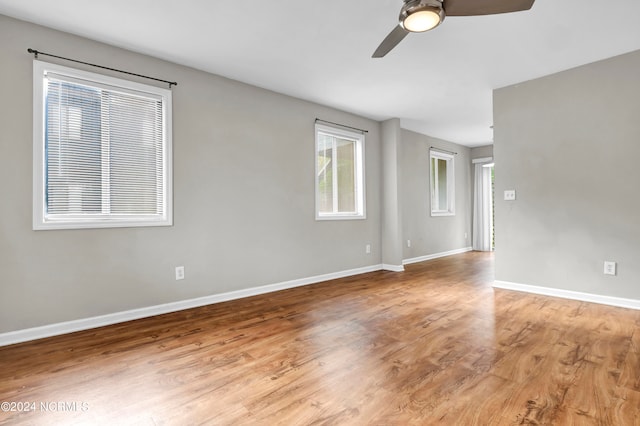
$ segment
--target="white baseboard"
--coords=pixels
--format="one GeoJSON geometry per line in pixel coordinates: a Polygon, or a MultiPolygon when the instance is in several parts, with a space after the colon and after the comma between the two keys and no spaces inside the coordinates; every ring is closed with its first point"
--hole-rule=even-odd
{"type": "Polygon", "coordinates": [[[457,249],[445,252],[438,253],[424,256],[417,257],[403,260],[403,265],[421,262],[434,259],[463,253],[471,251],[473,247],[464,247],[466,248],[457,249]]]}
{"type": "Polygon", "coordinates": [[[616,297],[592,294],[560,289],[521,284],[503,281],[495,281],[492,287],[504,289],[543,295],[581,301],[601,304],[632,309],[640,310],[640,300],[621,298],[616,297]]]}
{"type": "Polygon", "coordinates": [[[383,264],[382,266],[382,270],[390,271],[395,272],[404,272],[404,268],[403,265],[399,265],[383,264]]]}
{"type": "Polygon", "coordinates": [[[143,318],[223,302],[292,288],[380,270],[384,269],[383,265],[379,264],[370,266],[321,275],[229,292],[169,303],[98,316],[9,332],[0,334],[0,346],[4,346],[68,333],[100,327],[143,318]]]}

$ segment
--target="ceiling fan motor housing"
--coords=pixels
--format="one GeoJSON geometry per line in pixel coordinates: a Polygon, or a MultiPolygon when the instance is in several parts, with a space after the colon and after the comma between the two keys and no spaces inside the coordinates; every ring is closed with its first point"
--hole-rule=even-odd
{"type": "Polygon", "coordinates": [[[420,32],[429,30],[434,28],[444,21],[445,15],[441,0],[406,0],[401,10],[399,17],[400,24],[405,30],[413,32],[420,32]],[[409,28],[405,23],[410,16],[419,12],[430,12],[437,15],[439,19],[436,24],[429,28],[417,30],[409,28]]]}

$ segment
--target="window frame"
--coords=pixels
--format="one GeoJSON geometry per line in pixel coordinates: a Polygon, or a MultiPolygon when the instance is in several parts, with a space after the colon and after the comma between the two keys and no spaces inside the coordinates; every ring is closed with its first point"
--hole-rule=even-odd
{"type": "Polygon", "coordinates": [[[430,150],[429,161],[429,175],[430,211],[432,217],[451,216],[455,216],[455,166],[454,155],[440,151],[430,150]],[[445,160],[447,163],[446,181],[447,201],[446,209],[434,209],[434,199],[438,199],[439,194],[438,175],[433,169],[433,161],[435,158],[436,168],[437,170],[437,160],[445,160]]]}
{"type": "Polygon", "coordinates": [[[315,217],[317,221],[332,220],[351,220],[366,219],[365,169],[364,159],[365,157],[365,136],[363,132],[358,132],[318,123],[315,123],[315,149],[314,158],[315,164],[314,168],[315,172],[315,217]],[[350,140],[355,143],[355,184],[354,184],[356,211],[352,213],[350,212],[320,212],[320,183],[318,162],[319,137],[320,133],[338,138],[350,140]]]}
{"type": "Polygon", "coordinates": [[[34,59],[33,64],[33,230],[79,229],[133,227],[173,226],[172,121],[172,94],[171,90],[50,63],[34,59]],[[163,186],[162,200],[163,204],[163,213],[156,215],[109,214],[68,216],[64,218],[48,218],[46,211],[46,164],[47,160],[46,149],[46,102],[45,97],[46,75],[49,72],[102,89],[106,88],[121,89],[125,92],[135,91],[160,99],[162,104],[162,144],[163,156],[162,160],[163,174],[162,178],[163,186]]]}

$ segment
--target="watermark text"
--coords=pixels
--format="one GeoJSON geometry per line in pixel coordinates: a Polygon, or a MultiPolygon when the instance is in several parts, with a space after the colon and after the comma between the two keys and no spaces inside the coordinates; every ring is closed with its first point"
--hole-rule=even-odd
{"type": "Polygon", "coordinates": [[[38,402],[32,401],[4,401],[0,403],[0,412],[29,412],[33,411],[46,412],[84,412],[89,410],[89,403],[82,401],[42,401],[38,402]]]}

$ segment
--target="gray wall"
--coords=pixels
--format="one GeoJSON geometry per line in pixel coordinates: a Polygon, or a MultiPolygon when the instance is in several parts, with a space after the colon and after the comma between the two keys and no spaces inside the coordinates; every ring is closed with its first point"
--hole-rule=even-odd
{"type": "Polygon", "coordinates": [[[0,16],[0,153],[0,265],[0,333],[105,314],[372,265],[381,264],[380,219],[380,126],[377,122],[103,44],[0,16]],[[27,47],[176,81],[180,84],[173,89],[174,133],[174,227],[158,228],[32,231],[32,57],[26,53],[27,47]],[[366,220],[314,221],[314,121],[316,117],[366,129],[366,220]],[[174,266],[185,265],[186,280],[174,281],[174,266]],[[365,254],[366,243],[372,244],[372,254],[365,254]]]}
{"type": "Polygon", "coordinates": [[[386,269],[398,271],[402,269],[403,254],[402,247],[402,201],[400,197],[400,171],[402,167],[400,155],[403,133],[401,129],[399,119],[395,118],[383,122],[381,126],[382,130],[382,235],[383,248],[382,253],[383,264],[386,269]]]}
{"type": "Polygon", "coordinates": [[[521,84],[494,91],[494,147],[496,166],[496,280],[640,300],[640,165],[640,51],[631,53],[521,84]],[[604,260],[618,261],[618,276],[603,276],[604,260]],[[517,201],[505,202],[500,195],[506,189],[517,189],[517,201]]]}
{"type": "Polygon", "coordinates": [[[456,144],[427,136],[403,129],[401,147],[401,193],[403,240],[403,259],[416,258],[464,248],[471,246],[471,168],[470,149],[456,144]],[[429,150],[431,146],[459,153],[455,157],[455,216],[430,217],[429,168],[429,150]],[[411,239],[411,247],[407,247],[406,241],[411,239]]]}
{"type": "Polygon", "coordinates": [[[470,154],[471,160],[475,159],[491,157],[493,156],[493,145],[483,145],[485,146],[480,146],[471,148],[470,154]]]}

